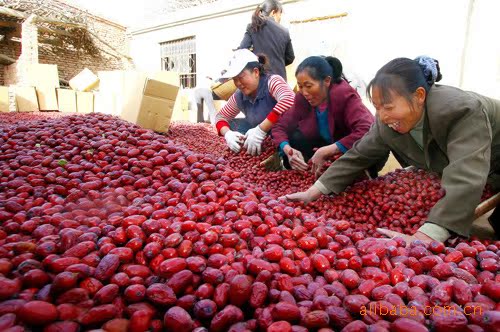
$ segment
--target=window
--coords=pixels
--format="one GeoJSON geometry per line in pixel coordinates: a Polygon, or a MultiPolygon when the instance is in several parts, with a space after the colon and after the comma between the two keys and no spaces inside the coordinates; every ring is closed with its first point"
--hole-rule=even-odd
{"type": "Polygon", "coordinates": [[[196,85],[196,51],[195,36],[186,38],[160,43],[161,48],[162,70],[174,71],[180,73],[180,83],[183,88],[194,88],[196,85]]]}

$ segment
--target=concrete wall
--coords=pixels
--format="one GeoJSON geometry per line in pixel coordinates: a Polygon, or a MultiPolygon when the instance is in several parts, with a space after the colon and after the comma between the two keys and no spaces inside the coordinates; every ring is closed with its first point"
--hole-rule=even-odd
{"type": "MultiPolygon", "coordinates": [[[[354,1],[312,0],[284,1],[283,24],[290,29],[293,44],[297,57],[294,66],[309,55],[333,54],[341,59],[348,71],[368,82],[379,68],[393,58],[402,56],[411,58],[424,54],[434,57],[440,61],[443,77],[441,83],[457,86],[495,97],[500,98],[500,43],[485,35],[495,36],[500,30],[500,21],[493,16],[500,11],[500,2],[491,0],[423,0],[416,2],[393,0],[360,0],[354,1]],[[338,14],[344,12],[348,14],[345,18],[319,21],[311,23],[291,24],[291,21],[338,14]]],[[[180,38],[196,36],[198,80],[207,75],[216,75],[224,66],[232,48],[238,46],[252,13],[259,1],[238,1],[227,1],[182,11],[171,21],[161,25],[132,32],[131,54],[138,69],[160,70],[160,48],[159,43],[180,38]]]]}

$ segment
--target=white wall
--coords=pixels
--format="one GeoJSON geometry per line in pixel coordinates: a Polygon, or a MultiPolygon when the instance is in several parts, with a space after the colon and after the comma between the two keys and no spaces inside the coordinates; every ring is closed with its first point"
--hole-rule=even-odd
{"type": "MultiPolygon", "coordinates": [[[[297,58],[293,65],[300,63],[307,55],[333,54],[340,58],[350,72],[354,72],[367,82],[371,79],[379,68],[393,58],[402,56],[413,58],[424,53],[439,60],[443,75],[442,83],[461,87],[494,97],[500,98],[500,44],[497,40],[500,29],[500,21],[495,17],[500,11],[500,1],[493,0],[422,0],[418,1],[384,0],[337,0],[305,0],[285,4],[282,23],[289,28],[297,58]],[[290,24],[290,21],[338,14],[347,11],[347,18],[327,20],[312,23],[290,24]],[[468,44],[464,54],[468,11],[471,1],[474,5],[468,44]],[[464,69],[462,72],[462,58],[465,53],[464,69]]],[[[227,8],[228,13],[221,17],[206,19],[140,34],[133,33],[131,52],[138,69],[156,70],[160,68],[160,42],[191,36],[196,36],[198,75],[199,80],[206,75],[216,75],[225,65],[232,48],[238,46],[253,11],[258,1],[237,0],[191,10],[191,17],[205,16],[222,8],[227,8]],[[241,13],[229,14],[230,8],[237,9],[246,5],[247,10],[241,13]]]]}

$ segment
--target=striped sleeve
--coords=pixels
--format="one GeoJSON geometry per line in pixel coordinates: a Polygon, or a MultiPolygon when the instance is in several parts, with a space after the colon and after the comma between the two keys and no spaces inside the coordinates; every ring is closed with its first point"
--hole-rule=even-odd
{"type": "Polygon", "coordinates": [[[232,119],[233,119],[238,115],[240,111],[238,108],[235,98],[235,94],[233,94],[226,103],[216,115],[216,128],[220,136],[220,130],[224,127],[229,127],[229,123],[228,122],[232,119]]]}
{"type": "Polygon", "coordinates": [[[283,78],[277,75],[271,75],[268,81],[268,85],[269,91],[271,95],[277,102],[272,111],[268,115],[267,119],[273,123],[277,122],[280,116],[285,112],[290,109],[293,104],[295,96],[294,92],[290,89],[289,85],[285,82],[283,78]]]}

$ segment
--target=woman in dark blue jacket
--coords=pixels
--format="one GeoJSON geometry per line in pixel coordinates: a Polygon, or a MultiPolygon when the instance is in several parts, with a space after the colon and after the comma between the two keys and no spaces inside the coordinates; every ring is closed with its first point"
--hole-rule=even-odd
{"type": "Polygon", "coordinates": [[[252,23],[248,25],[243,39],[238,49],[250,49],[256,54],[264,54],[269,60],[270,73],[278,75],[287,80],[285,67],[293,62],[295,58],[290,36],[289,31],[280,24],[282,10],[282,6],[280,2],[276,0],[267,0],[259,5],[252,16],[252,23]]]}

